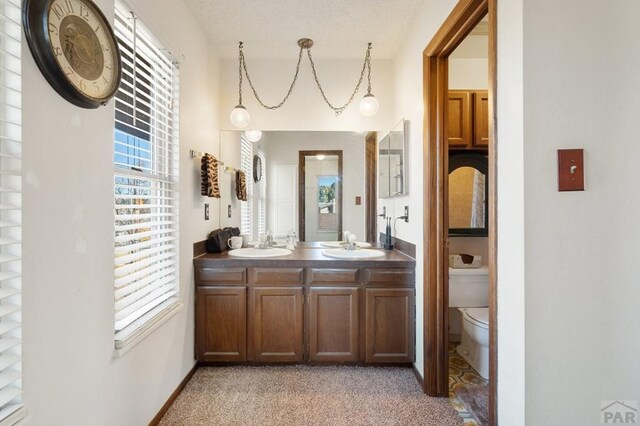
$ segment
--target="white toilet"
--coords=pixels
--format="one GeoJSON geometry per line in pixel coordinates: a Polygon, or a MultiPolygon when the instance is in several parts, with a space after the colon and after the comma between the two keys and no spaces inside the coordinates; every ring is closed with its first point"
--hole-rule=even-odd
{"type": "Polygon", "coordinates": [[[457,353],[461,356],[486,380],[489,376],[489,332],[488,309],[488,297],[489,283],[487,266],[476,269],[449,269],[449,307],[456,308],[460,311],[462,318],[461,343],[456,348],[457,353]]]}

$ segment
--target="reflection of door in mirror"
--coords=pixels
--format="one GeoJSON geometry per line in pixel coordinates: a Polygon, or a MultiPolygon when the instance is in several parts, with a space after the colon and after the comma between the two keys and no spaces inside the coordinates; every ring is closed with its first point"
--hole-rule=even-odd
{"type": "Polygon", "coordinates": [[[339,157],[335,155],[319,154],[304,157],[304,220],[305,228],[304,241],[336,241],[340,239],[339,231],[342,215],[340,203],[340,182],[339,157]]]}
{"type": "Polygon", "coordinates": [[[478,170],[472,167],[460,167],[452,172],[449,176],[449,228],[484,228],[485,222],[485,214],[484,210],[485,196],[485,175],[478,170]]]}

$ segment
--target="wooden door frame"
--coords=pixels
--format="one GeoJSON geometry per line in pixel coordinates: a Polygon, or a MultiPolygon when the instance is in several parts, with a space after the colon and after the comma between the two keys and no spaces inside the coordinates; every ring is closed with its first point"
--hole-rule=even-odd
{"type": "Polygon", "coordinates": [[[377,191],[378,169],[377,161],[378,159],[378,153],[377,132],[374,131],[366,133],[365,140],[365,191],[366,241],[373,243],[378,242],[377,227],[377,199],[378,195],[377,191]]]}
{"type": "Polygon", "coordinates": [[[448,93],[448,57],[485,15],[489,15],[489,153],[489,312],[490,346],[489,423],[497,425],[497,287],[496,254],[497,234],[496,193],[497,125],[496,111],[497,67],[497,0],[460,0],[423,52],[424,138],[423,142],[424,186],[424,288],[424,391],[430,396],[448,396],[448,219],[447,214],[448,158],[446,114],[448,93]]]}
{"type": "Polygon", "coordinates": [[[337,201],[339,214],[338,219],[338,238],[340,239],[342,235],[343,221],[343,150],[307,150],[305,151],[299,151],[299,165],[298,170],[299,174],[298,187],[298,208],[299,230],[298,236],[300,241],[306,241],[305,234],[305,158],[322,154],[328,156],[338,156],[338,189],[339,195],[337,201]]]}

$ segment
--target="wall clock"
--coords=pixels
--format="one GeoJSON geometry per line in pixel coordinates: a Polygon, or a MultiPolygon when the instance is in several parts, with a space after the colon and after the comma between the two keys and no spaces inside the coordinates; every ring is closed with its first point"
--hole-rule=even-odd
{"type": "Polygon", "coordinates": [[[107,103],[117,92],[122,74],[120,54],[115,36],[109,22],[97,6],[90,0],[24,0],[22,13],[24,29],[30,50],[40,70],[51,85],[57,92],[71,103],[84,108],[96,108],[107,103]]]}
{"type": "Polygon", "coordinates": [[[261,158],[257,155],[254,155],[253,160],[253,176],[254,182],[258,182],[261,180],[262,176],[262,162],[261,158]]]}

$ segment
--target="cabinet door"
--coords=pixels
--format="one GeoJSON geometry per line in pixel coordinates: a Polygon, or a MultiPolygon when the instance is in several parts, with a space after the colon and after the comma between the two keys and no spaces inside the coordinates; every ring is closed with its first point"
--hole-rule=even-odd
{"type": "Polygon", "coordinates": [[[449,148],[467,148],[471,147],[472,133],[472,121],[471,98],[471,93],[467,91],[449,91],[448,108],[447,112],[448,116],[448,144],[449,148]]]}
{"type": "Polygon", "coordinates": [[[325,287],[310,287],[309,292],[309,361],[357,361],[359,357],[358,342],[359,338],[358,293],[358,287],[329,288],[325,287]]]}
{"type": "Polygon", "coordinates": [[[257,287],[252,289],[250,332],[251,340],[251,351],[253,360],[263,362],[298,362],[303,360],[303,309],[304,299],[302,287],[285,287],[281,288],[269,287],[257,287]]]}
{"type": "Polygon", "coordinates": [[[489,140],[489,134],[488,95],[488,91],[477,91],[473,93],[474,103],[474,134],[473,143],[474,147],[484,148],[488,148],[489,140]]]}
{"type": "Polygon", "coordinates": [[[414,361],[414,320],[414,289],[377,289],[366,289],[366,362],[373,363],[379,362],[384,363],[406,363],[414,361]]]}
{"type": "Polygon", "coordinates": [[[246,287],[198,287],[196,295],[196,349],[198,361],[230,361],[237,362],[246,360],[246,287]]]}

